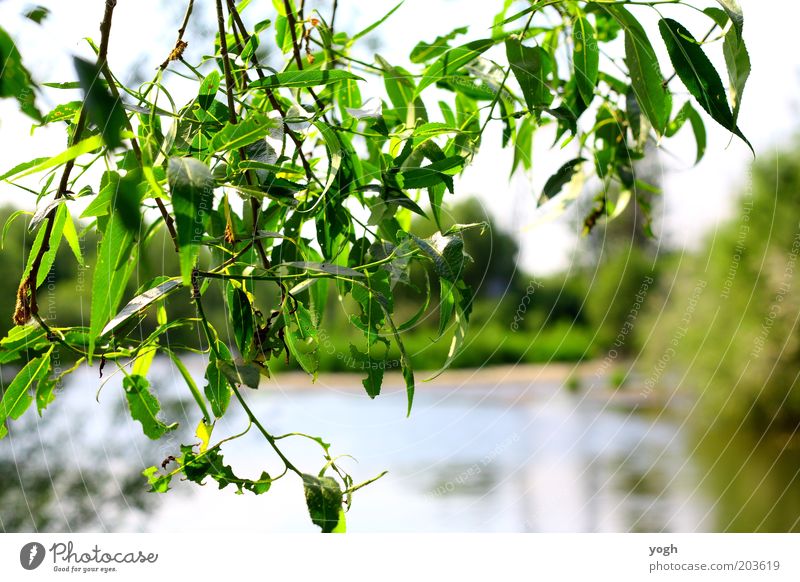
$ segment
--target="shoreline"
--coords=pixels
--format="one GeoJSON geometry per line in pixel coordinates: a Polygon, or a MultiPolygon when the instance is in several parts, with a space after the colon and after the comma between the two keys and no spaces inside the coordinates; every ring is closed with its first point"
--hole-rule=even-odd
{"type": "MultiPolygon", "coordinates": [[[[598,371],[601,362],[507,365],[491,366],[473,369],[457,369],[447,370],[431,381],[424,381],[435,375],[436,371],[415,370],[416,387],[444,388],[481,386],[514,383],[546,382],[550,383],[565,382],[571,377],[584,378],[598,371]]],[[[314,382],[306,372],[292,370],[280,372],[264,382],[259,389],[312,389],[330,386],[363,390],[361,382],[365,374],[353,372],[321,373],[314,382]]],[[[393,370],[384,374],[383,388],[406,389],[401,371],[393,370]]]]}

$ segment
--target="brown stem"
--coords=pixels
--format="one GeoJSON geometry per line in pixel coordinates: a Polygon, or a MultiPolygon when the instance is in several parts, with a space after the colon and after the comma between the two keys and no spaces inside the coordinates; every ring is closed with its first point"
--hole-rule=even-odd
{"type": "MultiPolygon", "coordinates": [[[[24,325],[31,316],[38,314],[38,307],[36,299],[36,292],[38,273],[44,256],[50,248],[49,241],[52,233],[55,214],[58,208],[56,205],[48,214],[42,244],[32,263],[29,273],[20,284],[18,291],[18,300],[13,319],[14,323],[18,325],[24,325]]],[[[97,61],[98,66],[104,66],[107,59],[108,46],[114,8],[116,7],[116,0],[106,0],[103,18],[100,25],[101,39],[97,61]]],[[[69,160],[64,167],[58,189],[55,195],[55,199],[59,199],[67,194],[69,185],[69,178],[74,165],[74,160],[69,160]]],[[[81,111],[70,141],[70,146],[74,145],[79,141],[85,127],[87,115],[85,106],[81,111]]]]}
{"type": "Polygon", "coordinates": [[[330,25],[330,30],[332,37],[334,33],[334,27],[338,6],[338,0],[333,0],[332,13],[331,12],[330,25]]]}
{"type": "Polygon", "coordinates": [[[175,46],[170,54],[164,62],[159,66],[162,71],[168,66],[169,62],[179,60],[181,59],[184,51],[188,44],[187,42],[183,41],[183,37],[188,26],[191,15],[193,10],[194,0],[189,0],[182,25],[181,26],[178,31],[178,35],[175,46]]]}
{"type": "MultiPolygon", "coordinates": [[[[256,238],[261,207],[261,202],[254,197],[250,197],[250,202],[252,211],[253,227],[253,239],[260,258],[265,269],[269,268],[270,264],[261,240],[256,238]]],[[[226,54],[223,55],[226,78],[226,90],[231,111],[230,119],[233,124],[237,123],[236,113],[232,105],[234,87],[230,67],[230,63],[226,54]]],[[[217,0],[217,13],[220,38],[225,37],[224,15],[221,0],[217,0]]],[[[233,32],[238,51],[241,55],[243,46],[236,29],[236,23],[234,18],[233,32]]],[[[249,186],[253,186],[253,178],[250,171],[246,171],[244,176],[249,186]]],[[[227,0],[228,11],[233,17],[235,6],[232,0],[227,0]]],[[[242,78],[243,89],[246,88],[249,80],[247,74],[243,71],[242,78]]],[[[239,153],[242,160],[246,160],[246,153],[244,148],[240,148],[239,153]]],[[[221,50],[227,53],[226,47],[221,42],[221,50]]],[[[248,42],[249,38],[245,38],[244,43],[248,42]]],[[[244,31],[241,36],[245,36],[244,31]]]]}
{"type": "MultiPolygon", "coordinates": [[[[160,198],[155,198],[156,204],[164,221],[174,245],[176,252],[178,252],[179,248],[177,240],[177,235],[174,224],[174,221],[160,198]]],[[[102,72],[107,81],[110,92],[115,101],[121,103],[121,97],[114,78],[107,64],[102,65],[102,72]]],[[[143,164],[141,150],[136,137],[131,137],[131,146],[138,163],[141,168],[143,164]]],[[[131,121],[125,116],[127,129],[133,133],[133,129],[131,121]]]]}
{"type": "Polygon", "coordinates": [[[226,93],[229,111],[229,120],[231,124],[236,124],[237,120],[235,110],[235,103],[233,93],[235,87],[228,51],[227,40],[225,30],[225,19],[221,0],[216,0],[216,7],[220,45],[220,50],[222,58],[226,84],[226,93]]]}
{"type": "Polygon", "coordinates": [[[296,33],[296,20],[290,4],[289,0],[283,0],[283,1],[287,15],[288,25],[292,39],[293,49],[293,53],[298,69],[302,70],[303,68],[302,58],[300,54],[300,45],[299,45],[296,33]]]}
{"type": "MultiPolygon", "coordinates": [[[[293,55],[296,63],[299,70],[303,70],[303,63],[301,55],[301,47],[297,37],[296,30],[297,19],[291,9],[291,6],[289,0],[283,0],[283,1],[287,15],[288,24],[292,40],[293,50],[293,55]]],[[[314,100],[321,113],[324,109],[324,105],[319,98],[315,91],[309,87],[308,90],[314,100]]],[[[323,117],[324,119],[324,113],[322,113],[323,117]]]]}
{"type": "MultiPolygon", "coordinates": [[[[309,163],[302,150],[302,140],[290,129],[288,125],[285,125],[285,132],[292,140],[295,145],[297,153],[305,172],[309,182],[314,181],[319,182],[312,170],[309,163]]],[[[250,36],[247,32],[243,22],[232,0],[228,0],[228,7],[230,12],[233,17],[234,26],[238,26],[245,43],[249,41],[250,36]]],[[[281,118],[285,121],[286,117],[286,113],[271,89],[264,89],[272,107],[280,114],[281,118]]],[[[264,79],[265,77],[258,58],[254,51],[251,56],[251,60],[260,79],[264,79]]]]}

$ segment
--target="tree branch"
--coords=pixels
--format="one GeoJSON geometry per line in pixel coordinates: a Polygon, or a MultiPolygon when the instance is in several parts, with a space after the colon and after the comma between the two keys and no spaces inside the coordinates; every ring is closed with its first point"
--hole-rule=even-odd
{"type": "MultiPolygon", "coordinates": [[[[18,288],[16,308],[12,319],[16,325],[24,325],[31,317],[38,314],[38,307],[36,299],[36,292],[38,273],[44,256],[50,248],[49,241],[52,233],[55,214],[59,208],[57,204],[47,215],[44,237],[40,248],[32,263],[29,273],[18,288]]],[[[103,67],[106,63],[111,26],[116,0],[106,0],[103,18],[100,25],[101,39],[97,61],[98,67],[103,67]]],[[[68,193],[70,175],[74,165],[74,160],[70,160],[65,164],[55,197],[56,201],[68,193]]],[[[70,141],[70,146],[74,145],[79,141],[85,127],[87,117],[86,108],[83,106],[70,141]]]]}

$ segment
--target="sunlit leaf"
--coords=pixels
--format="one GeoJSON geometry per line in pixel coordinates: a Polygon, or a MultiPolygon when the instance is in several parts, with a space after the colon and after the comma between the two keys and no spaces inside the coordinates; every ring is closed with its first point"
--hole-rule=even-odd
{"type": "Polygon", "coordinates": [[[44,355],[30,360],[22,370],[17,374],[12,382],[5,389],[0,405],[0,438],[6,435],[5,423],[7,419],[18,419],[27,409],[33,401],[32,391],[36,384],[44,380],[48,373],[50,365],[50,351],[44,355]]]}
{"type": "Polygon", "coordinates": [[[599,50],[594,29],[586,18],[578,17],[573,24],[573,37],[574,49],[573,58],[575,78],[579,92],[585,103],[590,104],[594,97],[594,90],[597,82],[599,67],[599,50]]]}
{"type": "Polygon", "coordinates": [[[142,376],[130,375],[123,378],[123,387],[132,418],[141,423],[144,434],[151,439],[157,440],[166,433],[178,427],[177,422],[168,425],[157,418],[161,408],[159,400],[152,394],[148,380],[142,376]]]}
{"type": "Polygon", "coordinates": [[[175,222],[177,233],[177,239],[180,255],[181,273],[184,285],[191,286],[191,274],[200,251],[202,237],[209,219],[213,197],[214,183],[211,173],[206,165],[194,158],[171,158],[168,167],[168,180],[172,197],[172,203],[175,213],[175,222]]]}
{"type": "Polygon", "coordinates": [[[339,483],[331,477],[318,477],[313,475],[303,474],[303,481],[307,507],[313,523],[322,529],[322,533],[331,533],[339,525],[343,496],[339,483]]]}
{"type": "Polygon", "coordinates": [[[250,84],[250,88],[278,89],[279,88],[304,88],[313,87],[330,84],[348,79],[363,80],[362,78],[350,72],[338,69],[331,70],[313,70],[289,71],[268,76],[266,78],[257,80],[250,84]]]}

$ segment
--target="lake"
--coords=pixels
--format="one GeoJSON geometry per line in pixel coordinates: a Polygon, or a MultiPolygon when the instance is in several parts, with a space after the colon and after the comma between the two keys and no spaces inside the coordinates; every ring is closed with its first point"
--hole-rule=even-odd
{"type": "MultiPolygon", "coordinates": [[[[388,475],[356,493],[348,517],[348,531],[480,532],[797,531],[800,517],[800,454],[795,444],[708,431],[685,420],[691,404],[686,398],[671,398],[667,407],[644,406],[633,386],[615,394],[602,383],[573,391],[564,387],[563,374],[537,368],[500,369],[447,374],[430,383],[419,383],[412,416],[406,419],[405,394],[397,380],[389,377],[384,394],[370,401],[352,376],[327,376],[314,385],[294,374],[266,382],[259,391],[244,390],[251,407],[273,433],[306,432],[332,443],[332,453],[353,455],[341,462],[359,483],[388,469],[388,475]]],[[[33,409],[11,427],[10,437],[0,442],[0,526],[4,531],[217,532],[317,531],[308,518],[301,483],[291,476],[276,482],[268,493],[236,495],[232,486],[220,491],[213,482],[201,487],[176,480],[166,495],[151,494],[140,471],[178,453],[178,444],[198,441],[191,435],[200,417],[181,379],[168,362],[158,360],[150,374],[163,406],[162,418],[182,425],[163,442],[150,442],[124,410],[119,373],[109,379],[95,401],[98,385],[97,368],[76,371],[40,420],[33,409]]],[[[237,474],[255,478],[264,468],[275,474],[279,468],[262,438],[254,431],[221,449],[237,474]]],[[[304,439],[285,439],[287,455],[304,471],[315,474],[324,463],[317,445],[304,439]]],[[[227,417],[217,425],[212,442],[242,429],[247,422],[235,400],[227,417]]],[[[198,356],[189,366],[201,386],[203,363],[198,356]]]]}

